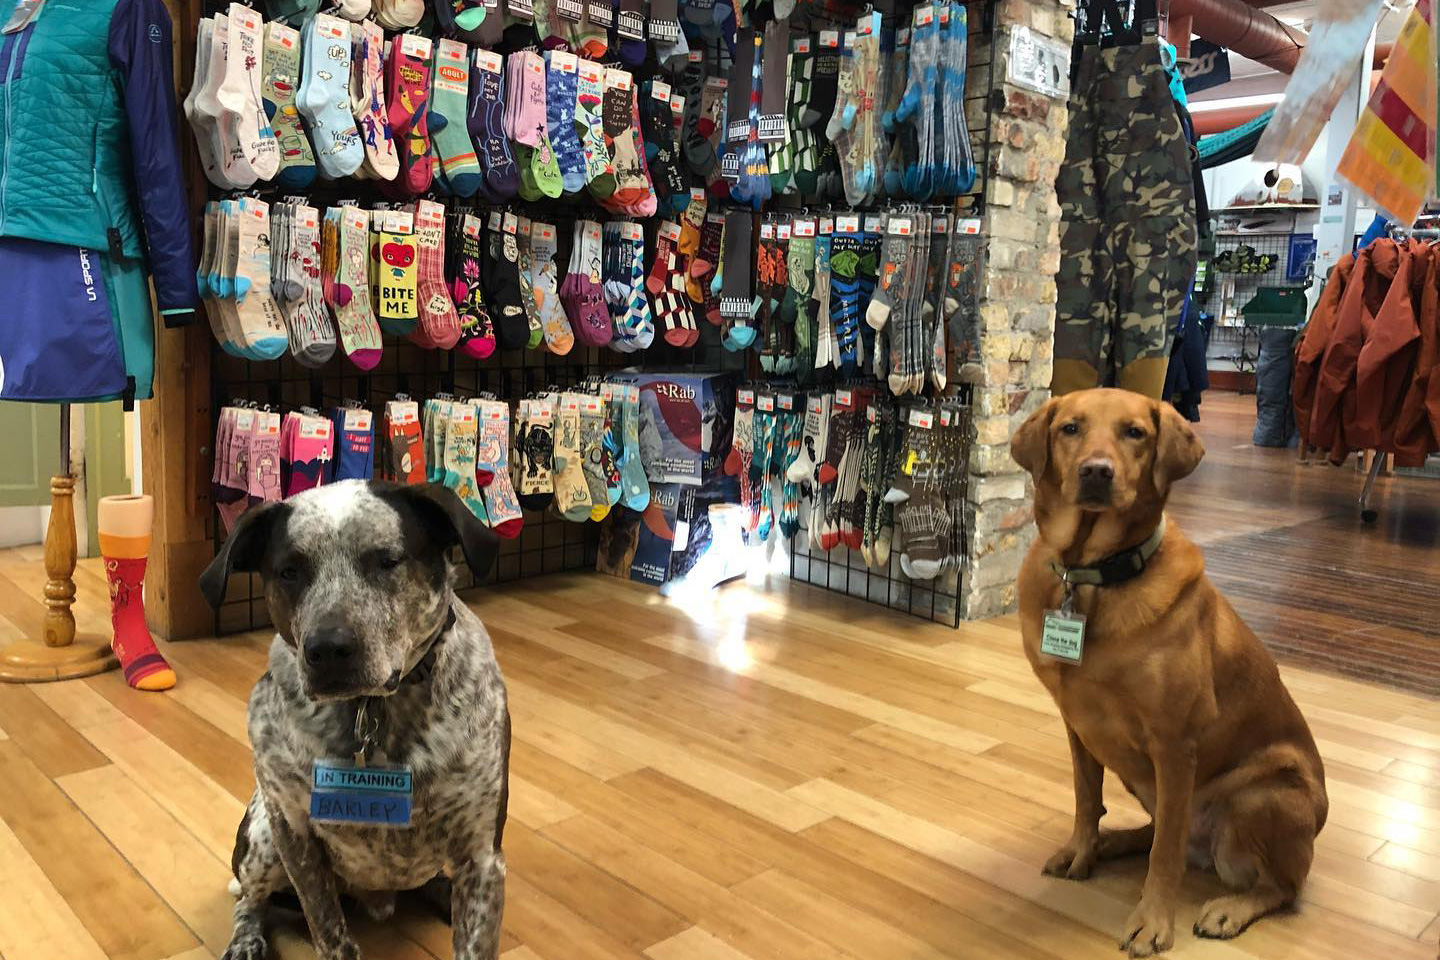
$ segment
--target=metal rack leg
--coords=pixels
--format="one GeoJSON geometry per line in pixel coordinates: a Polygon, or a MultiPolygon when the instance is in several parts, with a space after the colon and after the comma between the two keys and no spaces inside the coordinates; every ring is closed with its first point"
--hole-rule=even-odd
{"type": "Polygon", "coordinates": [[[1378,450],[1373,453],[1372,462],[1363,485],[1358,501],[1362,520],[1367,523],[1374,523],[1378,517],[1378,512],[1367,505],[1376,479],[1386,461],[1387,454],[1378,450]]]}

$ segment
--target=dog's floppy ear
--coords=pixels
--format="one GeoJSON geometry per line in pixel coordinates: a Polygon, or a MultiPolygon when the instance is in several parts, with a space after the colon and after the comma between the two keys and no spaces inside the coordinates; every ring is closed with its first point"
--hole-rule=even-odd
{"type": "Polygon", "coordinates": [[[277,522],[281,522],[290,508],[281,501],[269,501],[254,506],[244,512],[215,557],[199,578],[198,584],[202,594],[212,607],[219,607],[224,599],[230,575],[235,572],[257,572],[277,522]]]}
{"type": "Polygon", "coordinates": [[[1050,429],[1058,401],[1052,398],[1039,407],[1021,426],[1012,439],[1011,446],[1011,457],[1024,469],[1038,479],[1045,471],[1049,457],[1050,429]]]}
{"type": "Polygon", "coordinates": [[[1157,432],[1154,480],[1156,488],[1163,494],[1167,492],[1171,484],[1191,474],[1199,464],[1205,453],[1203,444],[1196,435],[1190,425],[1168,402],[1154,400],[1154,419],[1157,432]]]}
{"type": "Polygon", "coordinates": [[[476,517],[454,491],[441,482],[405,486],[385,485],[384,494],[408,502],[437,544],[443,549],[459,543],[476,583],[485,579],[492,567],[498,551],[499,539],[492,529],[476,517]]]}

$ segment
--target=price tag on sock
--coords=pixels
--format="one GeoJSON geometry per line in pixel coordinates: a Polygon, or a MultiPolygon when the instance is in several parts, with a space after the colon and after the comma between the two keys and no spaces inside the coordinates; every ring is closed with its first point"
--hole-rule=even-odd
{"type": "Polygon", "coordinates": [[[415,214],[415,220],[418,225],[429,227],[444,227],[445,208],[437,202],[422,199],[418,202],[415,214]]]}
{"type": "Polygon", "coordinates": [[[667,83],[660,81],[652,81],[651,88],[651,95],[652,99],[662,102],[668,102],[672,92],[671,86],[667,83]]]}
{"type": "Polygon", "coordinates": [[[908,422],[910,426],[922,429],[931,429],[934,424],[934,415],[931,411],[922,410],[918,408],[912,408],[908,418],[908,422]]]}
{"type": "Polygon", "coordinates": [[[581,409],[583,413],[598,413],[602,412],[603,406],[601,398],[598,395],[582,394],[581,409]]]}
{"type": "Polygon", "coordinates": [[[897,48],[909,47],[911,35],[911,27],[900,28],[896,32],[896,42],[897,48]]]}
{"type": "Polygon", "coordinates": [[[835,391],[835,405],[840,408],[847,410],[853,408],[853,396],[852,391],[845,389],[840,389],[835,391]]]}
{"type": "Polygon", "coordinates": [[[874,405],[867,407],[866,412],[867,421],[872,424],[876,422],[877,418],[877,409],[874,405]]]}
{"type": "Polygon", "coordinates": [[[594,24],[607,29],[614,24],[614,6],[607,0],[592,0],[588,5],[590,21],[594,24]]]}
{"type": "Polygon", "coordinates": [[[578,61],[578,75],[580,79],[584,80],[588,83],[601,83],[603,76],[604,68],[599,64],[589,60],[582,59],[578,61]]]}
{"type": "Polygon", "coordinates": [[[936,234],[945,234],[949,232],[949,223],[950,219],[948,214],[935,215],[932,220],[932,232],[936,234]]]}
{"type": "Polygon", "coordinates": [[[881,227],[881,216],[878,214],[867,214],[864,219],[864,228],[865,232],[878,232],[881,227]]]}
{"type": "Polygon", "coordinates": [[[328,419],[316,417],[301,417],[299,436],[308,439],[329,439],[331,435],[331,423],[328,419]]]}
{"type": "Polygon", "coordinates": [[[477,67],[490,73],[500,73],[503,66],[503,61],[500,55],[489,50],[477,49],[474,54],[474,62],[477,67]]]}
{"type": "Polygon", "coordinates": [[[643,230],[640,224],[630,221],[625,221],[621,228],[621,235],[623,239],[634,242],[640,242],[643,238],[643,230]]]}
{"type": "Polygon", "coordinates": [[[602,382],[600,386],[600,393],[601,399],[607,403],[613,401],[614,397],[614,389],[612,384],[608,382],[602,382]]]}
{"type": "Polygon", "coordinates": [[[776,236],[778,240],[788,241],[791,237],[792,233],[792,226],[790,222],[786,221],[778,224],[776,228],[776,236]]]}
{"type": "Polygon", "coordinates": [[[775,408],[775,399],[773,395],[764,394],[757,397],[757,409],[763,412],[772,412],[775,408]]]}
{"type": "Polygon", "coordinates": [[[942,408],[940,412],[940,423],[942,427],[949,427],[951,423],[951,411],[947,408],[942,408]]]}
{"type": "Polygon", "coordinates": [[[739,389],[737,392],[737,405],[744,407],[753,406],[755,399],[754,391],[750,389],[739,389]]]}
{"type": "Polygon", "coordinates": [[[981,222],[979,218],[960,219],[956,225],[956,232],[965,235],[979,235],[981,227],[981,222]]]}
{"type": "Polygon", "coordinates": [[[828,235],[834,232],[835,226],[833,218],[829,217],[821,217],[818,222],[818,231],[820,235],[828,235]]]}
{"type": "Polygon", "coordinates": [[[632,85],[632,76],[628,71],[606,68],[605,73],[605,88],[626,91],[630,90],[632,85]]]}
{"type": "Polygon", "coordinates": [[[252,431],[254,427],[256,416],[256,412],[247,408],[243,408],[236,411],[234,419],[234,429],[242,433],[252,431]]]}
{"type": "Polygon", "coordinates": [[[838,233],[853,234],[860,232],[860,217],[856,215],[841,215],[834,218],[834,232],[838,233]]]}
{"type": "Polygon", "coordinates": [[[344,411],[343,428],[347,432],[370,432],[372,425],[373,414],[370,410],[348,408],[344,411]]]}
{"type": "Polygon", "coordinates": [[[794,408],[794,394],[782,393],[776,395],[776,403],[779,409],[783,411],[792,411],[794,408]]]}
{"type": "Polygon", "coordinates": [[[793,52],[800,54],[807,54],[811,52],[811,38],[808,36],[798,37],[793,39],[792,46],[793,52]]]}
{"type": "Polygon", "coordinates": [[[770,240],[774,239],[775,233],[775,229],[773,223],[767,222],[762,222],[760,226],[760,239],[770,240]]]}
{"type": "Polygon", "coordinates": [[[818,37],[818,43],[821,48],[832,49],[838,49],[839,43],[839,33],[835,30],[820,30],[818,37]]]}
{"type": "Polygon", "coordinates": [[[823,402],[820,396],[811,396],[807,402],[807,414],[818,415],[823,414],[823,402]]]}
{"type": "Polygon", "coordinates": [[[464,234],[467,238],[479,240],[481,234],[482,224],[478,217],[470,214],[465,214],[463,221],[463,230],[464,234]]]}
{"type": "Polygon", "coordinates": [[[889,218],[887,225],[887,231],[890,235],[906,237],[911,236],[913,232],[913,223],[909,218],[893,217],[889,218]]]}
{"type": "Polygon", "coordinates": [[[922,3],[914,8],[913,15],[913,26],[916,28],[927,26],[934,22],[935,13],[934,8],[930,3],[922,3]]]}
{"type": "Polygon", "coordinates": [[[659,237],[665,239],[672,241],[678,241],[681,234],[681,229],[678,223],[671,221],[667,221],[662,223],[657,232],[659,237]]]}
{"type": "Polygon", "coordinates": [[[814,237],[816,234],[816,222],[812,219],[802,218],[794,221],[793,228],[793,235],[798,238],[814,237]]]}
{"type": "Polygon", "coordinates": [[[367,212],[356,207],[348,206],[342,208],[343,225],[353,229],[368,230],[369,226],[369,218],[367,212]]]}
{"type": "Polygon", "coordinates": [[[685,98],[678,94],[672,94],[669,100],[669,104],[673,115],[677,123],[681,120],[685,107],[685,98]]]}
{"type": "Polygon", "coordinates": [[[432,42],[429,38],[413,34],[403,34],[400,39],[401,43],[400,49],[402,54],[416,59],[429,60],[432,54],[432,42]]]}

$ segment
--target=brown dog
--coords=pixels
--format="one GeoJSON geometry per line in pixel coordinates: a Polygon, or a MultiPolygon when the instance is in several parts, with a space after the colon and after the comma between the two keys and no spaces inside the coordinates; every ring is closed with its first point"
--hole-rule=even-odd
{"type": "Polygon", "coordinates": [[[1120,935],[1131,957],[1149,956],[1172,946],[1176,895],[1190,851],[1238,892],[1205,903],[1193,928],[1198,937],[1233,938],[1255,919],[1293,902],[1312,864],[1313,841],[1328,815],[1323,766],[1307,724],[1282,683],[1273,659],[1205,576],[1201,551],[1162,516],[1170,485],[1195,470],[1205,450],[1188,425],[1170,406],[1121,390],[1098,388],[1050,400],[1025,422],[1012,441],[1012,456],[1035,478],[1038,539],[1025,558],[1018,584],[1025,653],[1064,716],[1072,756],[1076,807],[1072,838],[1045,864],[1044,873],[1076,880],[1087,878],[1096,861],[1149,851],[1149,866],[1140,901],[1120,935]],[[1114,771],[1152,816],[1152,825],[1134,830],[1101,831],[1103,770],[1114,771]],[[1077,615],[1083,615],[1083,646],[1075,656],[1077,615]],[[1068,606],[1062,574],[1075,585],[1068,606]]]}

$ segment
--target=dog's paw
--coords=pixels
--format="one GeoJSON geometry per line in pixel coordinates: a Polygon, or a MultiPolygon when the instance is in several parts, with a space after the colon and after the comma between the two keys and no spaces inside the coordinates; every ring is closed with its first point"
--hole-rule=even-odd
{"type": "Polygon", "coordinates": [[[1090,875],[1097,858],[1097,844],[1094,840],[1084,843],[1068,843],[1048,859],[1042,871],[1045,875],[1078,881],[1087,879],[1090,875]]]}
{"type": "Polygon", "coordinates": [[[367,891],[362,893],[357,893],[356,897],[367,915],[374,921],[381,922],[388,920],[394,915],[396,907],[396,894],[392,891],[367,891]]]}
{"type": "Polygon", "coordinates": [[[1255,918],[1257,914],[1253,904],[1245,896],[1224,896],[1209,901],[1203,906],[1193,929],[1196,936],[1215,939],[1229,939],[1239,935],[1255,918]]]}
{"type": "Polygon", "coordinates": [[[1143,897],[1127,921],[1119,944],[1120,948],[1127,951],[1130,957],[1150,957],[1171,948],[1174,940],[1174,910],[1172,905],[1159,905],[1143,897]]]}
{"type": "Polygon", "coordinates": [[[361,960],[360,948],[354,940],[348,938],[331,950],[319,954],[320,960],[361,960]]]}
{"type": "Polygon", "coordinates": [[[263,936],[255,935],[249,935],[231,940],[221,960],[265,960],[268,954],[267,942],[263,936]]]}

